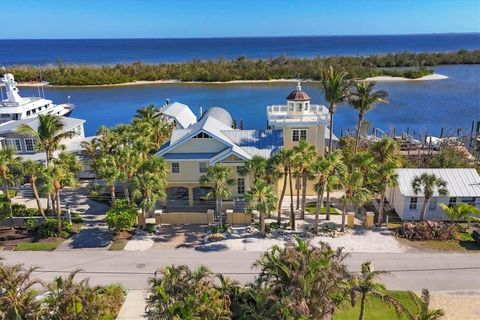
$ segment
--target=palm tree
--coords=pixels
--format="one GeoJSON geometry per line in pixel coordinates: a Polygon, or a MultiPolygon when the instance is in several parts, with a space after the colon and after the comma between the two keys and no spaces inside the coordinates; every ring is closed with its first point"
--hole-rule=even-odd
{"type": "Polygon", "coordinates": [[[41,300],[38,298],[37,291],[34,287],[42,283],[40,281],[31,277],[37,268],[33,268],[25,269],[23,265],[19,264],[10,266],[0,262],[0,286],[1,290],[0,301],[0,316],[4,319],[12,319],[16,320],[27,319],[42,319],[45,315],[42,309],[41,300]]]}
{"type": "Polygon", "coordinates": [[[342,176],[339,180],[339,183],[344,191],[344,195],[340,198],[342,205],[342,220],[341,231],[343,232],[345,229],[345,222],[347,210],[347,205],[359,205],[367,202],[371,194],[370,190],[364,187],[363,186],[364,177],[360,170],[356,168],[351,169],[353,170],[346,170],[342,176]]]}
{"type": "Polygon", "coordinates": [[[441,309],[435,309],[431,310],[429,309],[430,301],[430,297],[429,292],[426,288],[422,290],[422,295],[419,302],[417,297],[411,292],[412,298],[417,308],[418,313],[411,315],[410,313],[409,318],[412,320],[437,320],[444,316],[444,311],[441,309]]]}
{"type": "Polygon", "coordinates": [[[302,192],[301,209],[301,214],[300,218],[305,220],[306,195],[307,183],[309,179],[313,178],[313,174],[312,167],[316,160],[317,156],[317,150],[315,146],[305,141],[300,141],[298,145],[294,147],[295,158],[298,165],[298,170],[301,181],[302,192]]]}
{"type": "Polygon", "coordinates": [[[383,164],[390,162],[396,165],[396,166],[400,166],[401,162],[400,148],[397,142],[391,138],[387,137],[383,137],[381,140],[374,142],[370,148],[370,152],[371,152],[376,162],[383,164]]]}
{"type": "Polygon", "coordinates": [[[142,164],[143,163],[143,159],[136,149],[130,146],[125,146],[118,149],[115,155],[115,163],[117,164],[117,168],[120,173],[119,180],[123,182],[122,186],[124,197],[127,201],[130,201],[130,194],[129,190],[130,184],[133,178],[142,164]]]}
{"type": "MultiPolygon", "coordinates": [[[[26,124],[21,125],[18,130],[19,134],[30,136],[35,140],[35,146],[38,151],[44,151],[46,156],[46,165],[49,166],[53,157],[53,153],[58,150],[62,150],[66,147],[61,143],[65,139],[71,138],[77,134],[75,131],[63,131],[64,125],[60,117],[55,115],[47,114],[38,114],[38,127],[35,129],[26,124]]],[[[47,210],[51,201],[50,194],[47,194],[47,210]]],[[[54,202],[52,198],[52,203],[54,202]]]]}
{"type": "Polygon", "coordinates": [[[472,205],[466,204],[468,203],[463,203],[450,207],[442,203],[440,206],[448,217],[451,222],[456,224],[459,222],[471,219],[479,220],[478,216],[480,216],[480,209],[472,205]]]}
{"type": "MultiPolygon", "coordinates": [[[[277,209],[277,222],[280,226],[281,222],[281,216],[282,204],[285,196],[289,174],[289,169],[293,154],[293,149],[280,149],[272,158],[272,163],[276,165],[282,173],[283,177],[283,182],[282,187],[281,194],[279,198],[277,209]]],[[[291,215],[293,211],[293,200],[291,203],[291,215]]]]}
{"type": "Polygon", "coordinates": [[[330,131],[329,138],[329,143],[328,152],[332,152],[333,142],[332,135],[333,137],[333,116],[336,110],[337,105],[347,101],[348,97],[349,97],[350,85],[346,78],[347,78],[347,73],[340,69],[335,69],[331,66],[326,70],[322,70],[320,77],[320,86],[325,96],[327,102],[330,115],[330,123],[329,127],[330,131]]]}
{"type": "Polygon", "coordinates": [[[377,223],[378,226],[381,226],[383,222],[383,214],[384,210],[385,194],[388,187],[393,187],[397,186],[398,182],[398,176],[394,169],[395,169],[395,165],[391,163],[389,165],[388,163],[383,165],[377,166],[376,175],[376,181],[378,181],[378,190],[380,194],[380,198],[379,213],[377,223]]]}
{"type": "Polygon", "coordinates": [[[365,113],[373,109],[377,103],[388,103],[388,92],[381,90],[377,91],[373,91],[374,85],[376,85],[372,82],[357,82],[354,87],[355,87],[355,91],[350,95],[348,99],[353,108],[358,111],[358,120],[356,136],[355,145],[355,153],[357,153],[360,136],[360,130],[361,124],[364,119],[365,113]]]}
{"type": "MultiPolygon", "coordinates": [[[[332,186],[338,184],[337,178],[334,174],[339,174],[345,170],[345,166],[342,161],[343,158],[340,150],[337,150],[331,153],[330,153],[323,157],[319,157],[316,162],[312,166],[312,170],[316,175],[318,180],[314,187],[317,194],[317,200],[315,214],[315,232],[318,233],[318,228],[320,209],[323,208],[323,200],[324,194],[326,190],[327,185],[332,186]]],[[[326,212],[326,220],[330,220],[330,205],[328,202],[328,209],[326,212]]]]}
{"type": "Polygon", "coordinates": [[[416,176],[412,181],[412,189],[417,196],[423,189],[424,201],[423,206],[420,213],[419,220],[422,221],[425,219],[426,212],[428,207],[430,203],[431,198],[434,194],[435,190],[437,191],[440,197],[444,197],[448,195],[447,182],[434,174],[423,173],[419,176],[416,176]]]}
{"type": "Polygon", "coordinates": [[[252,158],[245,161],[240,174],[245,175],[249,174],[252,179],[252,183],[254,183],[258,181],[259,180],[264,180],[266,176],[267,170],[267,159],[257,155],[253,155],[252,158]]]}
{"type": "Polygon", "coordinates": [[[57,159],[52,160],[53,165],[46,168],[45,179],[47,190],[55,195],[57,220],[57,236],[60,237],[62,232],[61,200],[60,193],[62,188],[67,187],[75,187],[78,183],[76,174],[81,170],[81,164],[73,154],[62,152],[57,159]]]}
{"type": "Polygon", "coordinates": [[[143,108],[137,109],[136,113],[134,117],[136,119],[145,120],[143,121],[152,122],[159,116],[159,109],[153,104],[149,104],[149,105],[143,108]]]}
{"type": "Polygon", "coordinates": [[[118,166],[116,162],[116,157],[112,155],[104,155],[95,161],[96,165],[95,166],[96,170],[95,171],[98,178],[103,179],[108,186],[109,186],[111,197],[112,206],[115,203],[116,199],[115,187],[117,182],[121,177],[121,173],[118,169],[118,166]]]}
{"type": "Polygon", "coordinates": [[[42,178],[45,173],[45,166],[39,163],[32,160],[28,160],[21,162],[21,171],[23,175],[27,177],[31,186],[37,205],[39,211],[45,220],[46,218],[41,202],[37,186],[37,180],[42,178]]]}
{"type": "Polygon", "coordinates": [[[365,303],[369,295],[373,296],[378,298],[388,305],[394,308],[398,316],[408,312],[404,306],[396,299],[387,293],[384,285],[375,281],[378,276],[386,274],[386,272],[378,271],[374,271],[371,262],[362,263],[360,276],[356,277],[353,285],[350,291],[351,302],[352,306],[355,306],[357,299],[360,298],[360,311],[359,320],[363,320],[365,312],[365,303]]]}
{"type": "Polygon", "coordinates": [[[232,174],[232,171],[230,167],[227,167],[220,164],[216,164],[208,167],[206,174],[202,175],[199,180],[200,184],[204,186],[208,186],[212,188],[212,190],[209,194],[209,197],[215,198],[216,204],[216,213],[219,218],[220,226],[223,230],[223,220],[222,207],[223,199],[230,197],[231,193],[231,186],[235,185],[235,180],[231,178],[232,174]]]}
{"type": "Polygon", "coordinates": [[[168,172],[166,164],[163,159],[154,156],[147,159],[142,166],[139,171],[135,176],[132,181],[133,195],[137,198],[141,199],[142,214],[145,217],[147,210],[152,209],[159,200],[166,198],[166,179],[168,172]]]}
{"type": "Polygon", "coordinates": [[[260,226],[261,234],[264,238],[266,236],[265,223],[265,215],[274,210],[276,205],[277,198],[273,190],[272,186],[267,184],[263,181],[256,181],[251,187],[249,191],[245,194],[245,198],[250,208],[254,208],[258,210],[260,214],[260,226]]]}
{"type": "Polygon", "coordinates": [[[3,193],[5,194],[6,204],[10,218],[11,222],[11,229],[14,229],[14,222],[11,207],[11,200],[9,187],[14,181],[16,177],[14,176],[13,167],[18,163],[18,159],[14,156],[14,150],[11,148],[2,148],[0,151],[0,172],[2,181],[3,193]]]}
{"type": "Polygon", "coordinates": [[[26,124],[22,124],[18,129],[18,133],[21,134],[30,136],[35,139],[35,145],[38,151],[39,150],[45,151],[47,165],[49,165],[53,157],[53,152],[63,149],[64,147],[61,140],[71,138],[77,134],[75,131],[63,131],[64,126],[60,117],[55,115],[45,114],[46,115],[38,114],[38,120],[39,124],[37,129],[35,129],[26,124]]]}

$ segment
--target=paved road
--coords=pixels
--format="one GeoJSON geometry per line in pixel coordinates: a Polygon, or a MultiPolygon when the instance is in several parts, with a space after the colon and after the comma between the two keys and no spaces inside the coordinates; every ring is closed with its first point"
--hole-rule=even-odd
{"type": "MultiPolygon", "coordinates": [[[[205,265],[215,272],[220,272],[241,281],[248,281],[254,279],[255,271],[251,267],[252,262],[260,256],[259,252],[236,251],[214,252],[203,253],[189,249],[165,249],[161,250],[150,250],[141,252],[80,250],[45,252],[24,252],[6,251],[0,252],[0,256],[6,259],[10,263],[22,263],[41,267],[36,276],[47,281],[60,273],[67,273],[78,268],[84,270],[81,277],[89,277],[94,284],[120,282],[130,289],[144,289],[147,284],[147,280],[157,268],[171,264],[185,264],[191,267],[205,265]]],[[[359,271],[361,263],[368,260],[373,262],[376,269],[392,272],[382,280],[391,289],[420,291],[423,287],[435,291],[470,290],[480,290],[480,254],[415,253],[389,254],[354,253],[346,260],[351,271],[359,271]]]]}

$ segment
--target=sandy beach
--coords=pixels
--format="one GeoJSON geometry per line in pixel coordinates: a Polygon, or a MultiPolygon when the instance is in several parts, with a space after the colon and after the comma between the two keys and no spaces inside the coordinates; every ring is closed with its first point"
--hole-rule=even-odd
{"type": "Polygon", "coordinates": [[[424,76],[419,78],[413,79],[406,78],[402,77],[380,76],[376,77],[370,77],[363,80],[364,81],[382,82],[397,81],[418,81],[435,80],[439,80],[448,79],[448,77],[444,75],[434,73],[434,74],[424,76]]]}
{"type": "MultiPolygon", "coordinates": [[[[138,81],[115,84],[91,85],[52,85],[47,82],[37,83],[30,82],[18,83],[18,86],[27,87],[45,86],[52,87],[105,87],[128,86],[150,85],[161,84],[201,84],[206,85],[210,84],[214,85],[223,84],[227,85],[234,84],[278,83],[294,83],[299,81],[304,82],[310,82],[314,83],[319,81],[311,79],[272,79],[268,80],[236,80],[221,82],[223,81],[214,81],[210,82],[194,81],[166,80],[144,81],[138,81]]],[[[439,74],[432,74],[415,79],[411,79],[402,77],[380,76],[376,77],[371,77],[361,80],[362,81],[387,82],[388,81],[415,81],[438,80],[448,79],[447,76],[439,74]]]]}

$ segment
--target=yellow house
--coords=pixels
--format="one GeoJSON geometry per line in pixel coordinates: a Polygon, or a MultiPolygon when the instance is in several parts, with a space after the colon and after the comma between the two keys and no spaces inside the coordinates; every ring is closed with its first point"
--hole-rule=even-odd
{"type": "MultiPolygon", "coordinates": [[[[306,140],[317,147],[321,155],[325,147],[325,138],[329,133],[326,127],[328,120],[328,111],[324,106],[311,104],[309,96],[301,88],[299,83],[297,88],[287,96],[287,105],[275,105],[267,107],[267,114],[268,126],[267,130],[243,130],[235,128],[233,119],[227,111],[221,108],[215,107],[209,109],[197,119],[188,106],[177,102],[165,105],[161,110],[162,114],[174,122],[176,126],[169,141],[157,152],[157,156],[163,157],[166,161],[170,170],[167,180],[167,207],[195,207],[214,204],[205,199],[209,189],[199,185],[199,178],[205,173],[208,166],[218,163],[231,167],[236,184],[232,189],[232,198],[240,203],[244,193],[249,189],[250,182],[248,176],[243,176],[239,173],[245,161],[255,156],[268,158],[282,148],[290,148],[298,144],[302,140],[306,140]]],[[[307,189],[309,195],[314,195],[310,182],[307,189]]],[[[282,184],[281,180],[276,188],[282,184]]]]}

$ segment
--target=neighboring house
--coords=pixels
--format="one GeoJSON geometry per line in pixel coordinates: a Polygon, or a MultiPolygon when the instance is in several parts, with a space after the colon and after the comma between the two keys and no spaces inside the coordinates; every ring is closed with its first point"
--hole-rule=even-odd
{"type": "MultiPolygon", "coordinates": [[[[239,175],[240,168],[244,166],[244,162],[256,155],[269,158],[282,148],[290,148],[298,144],[300,140],[305,140],[319,148],[319,154],[323,154],[329,132],[326,127],[329,118],[327,108],[320,105],[311,105],[309,96],[301,88],[300,83],[296,90],[288,94],[286,105],[276,105],[267,107],[268,130],[244,130],[235,128],[235,122],[227,111],[221,108],[215,107],[208,109],[198,120],[188,106],[177,102],[165,105],[160,111],[166,117],[176,124],[169,141],[163,145],[156,155],[162,157],[167,161],[170,172],[167,181],[167,206],[197,206],[203,202],[208,189],[199,185],[199,179],[206,171],[208,166],[220,163],[227,166],[232,167],[233,177],[237,183],[232,188],[232,198],[241,198],[249,188],[251,182],[248,176],[239,175]]],[[[313,182],[309,182],[307,189],[307,194],[314,195],[313,182]]],[[[280,192],[282,181],[273,187],[280,192]]]]}
{"type": "Polygon", "coordinates": [[[387,190],[386,198],[398,215],[403,220],[418,220],[424,201],[423,190],[419,194],[415,194],[412,187],[412,182],[414,178],[424,173],[433,174],[444,179],[447,183],[448,196],[444,197],[440,197],[436,191],[432,199],[426,213],[426,219],[445,219],[447,218],[439,205],[442,203],[451,206],[462,203],[466,203],[474,205],[480,208],[480,177],[475,169],[462,168],[446,169],[437,168],[415,169],[404,168],[395,170],[398,175],[398,186],[387,190]]]}

